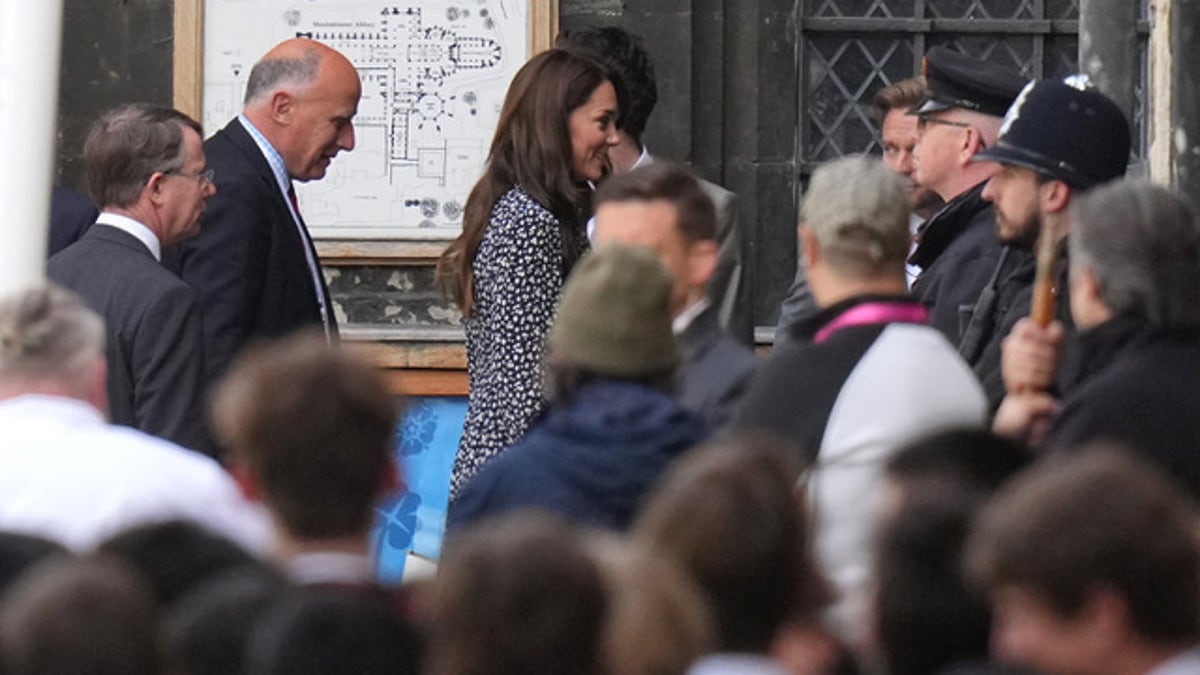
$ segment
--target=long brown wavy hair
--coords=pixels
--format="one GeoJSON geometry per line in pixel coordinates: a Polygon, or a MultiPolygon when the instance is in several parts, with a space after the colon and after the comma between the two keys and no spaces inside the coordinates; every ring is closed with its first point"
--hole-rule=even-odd
{"type": "Polygon", "coordinates": [[[569,114],[587,101],[596,88],[606,81],[612,83],[617,92],[619,112],[625,108],[625,90],[619,78],[587,59],[563,50],[551,49],[534,56],[517,72],[508,90],[483,174],[473,188],[466,202],[463,218],[463,231],[444,252],[438,263],[438,278],[465,316],[471,316],[474,302],[473,263],[495,204],[509,189],[518,186],[556,217],[562,230],[565,252],[576,251],[585,234],[582,226],[591,212],[591,190],[586,181],[572,173],[572,148],[568,124],[569,114]]]}

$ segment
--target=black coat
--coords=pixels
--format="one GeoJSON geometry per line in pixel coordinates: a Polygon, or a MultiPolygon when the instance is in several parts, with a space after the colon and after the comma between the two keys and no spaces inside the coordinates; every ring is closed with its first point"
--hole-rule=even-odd
{"type": "MultiPolygon", "coordinates": [[[[1019,320],[1029,316],[1032,304],[1032,293],[1036,272],[1036,258],[1030,253],[1011,247],[994,273],[997,279],[993,295],[985,290],[975,307],[962,342],[959,346],[960,353],[972,367],[980,381],[989,400],[989,409],[994,413],[1006,394],[1001,371],[1001,344],[1019,320]]],[[[1067,247],[1065,239],[1060,245],[1054,272],[1054,318],[1063,326],[1064,332],[1054,392],[1060,394],[1067,393],[1066,383],[1075,377],[1077,357],[1077,335],[1070,312],[1067,247]]]]}
{"type": "Polygon", "coordinates": [[[1069,449],[1090,441],[1109,440],[1127,444],[1155,461],[1195,495],[1200,497],[1200,385],[1200,341],[1194,337],[1171,336],[1154,330],[1142,319],[1120,315],[1079,335],[1080,378],[1071,388],[1048,431],[1044,446],[1053,449],[1069,449]]]}
{"type": "MultiPolygon", "coordinates": [[[[167,256],[182,278],[199,292],[204,313],[205,347],[210,377],[215,383],[235,356],[254,338],[275,338],[306,327],[320,328],[322,324],[319,301],[305,253],[306,248],[318,259],[309,238],[301,236],[265,156],[237,118],[203,144],[208,166],[214,170],[217,194],[208,200],[200,234],[173,247],[167,256]]],[[[336,322],[329,306],[331,332],[336,335],[336,322]]],[[[321,292],[329,298],[323,278],[321,292]]]]}
{"type": "Polygon", "coordinates": [[[931,310],[930,324],[941,331],[953,345],[958,345],[976,301],[991,275],[999,259],[1001,247],[996,234],[993,206],[981,197],[985,183],[981,183],[949,202],[923,225],[918,234],[918,246],[909,260],[923,269],[912,286],[912,294],[931,310]]]}

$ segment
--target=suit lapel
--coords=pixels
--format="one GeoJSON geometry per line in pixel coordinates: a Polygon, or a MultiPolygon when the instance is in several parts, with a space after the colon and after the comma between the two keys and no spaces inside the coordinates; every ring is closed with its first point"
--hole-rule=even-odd
{"type": "Polygon", "coordinates": [[[338,329],[329,292],[320,267],[319,258],[303,217],[296,211],[301,225],[297,228],[287,199],[281,192],[272,168],[257,143],[238,118],[234,118],[224,129],[233,145],[241,152],[267,186],[272,197],[272,205],[278,213],[271,221],[280,225],[277,234],[292,244],[281,248],[281,252],[289,256],[295,256],[295,262],[304,269],[305,287],[315,301],[319,291],[326,308],[326,320],[331,338],[338,337],[338,329]],[[320,285],[319,289],[313,287],[313,280],[306,249],[317,266],[316,277],[320,285]]]}

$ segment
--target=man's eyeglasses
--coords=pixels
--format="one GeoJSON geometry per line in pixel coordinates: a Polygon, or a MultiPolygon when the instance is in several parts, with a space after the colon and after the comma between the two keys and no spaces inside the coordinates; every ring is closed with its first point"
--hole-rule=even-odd
{"type": "Polygon", "coordinates": [[[195,174],[185,173],[178,169],[171,169],[161,172],[165,175],[175,175],[183,177],[190,178],[197,180],[202,186],[212,184],[215,176],[215,171],[211,168],[195,174]]]}
{"type": "Polygon", "coordinates": [[[931,124],[938,124],[961,128],[971,128],[970,124],[937,118],[929,114],[919,114],[917,121],[917,127],[919,131],[923,131],[931,124]]]}

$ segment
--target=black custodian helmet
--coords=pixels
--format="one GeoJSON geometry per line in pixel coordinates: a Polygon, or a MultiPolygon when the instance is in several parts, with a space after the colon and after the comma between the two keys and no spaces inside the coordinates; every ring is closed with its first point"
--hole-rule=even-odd
{"type": "Polygon", "coordinates": [[[1131,136],[1129,123],[1117,104],[1097,91],[1078,87],[1056,80],[1042,80],[1029,83],[1006,113],[996,145],[975,155],[974,161],[990,161],[1027,168],[1065,182],[1076,189],[1087,189],[1124,175],[1130,154],[1131,136]]]}

